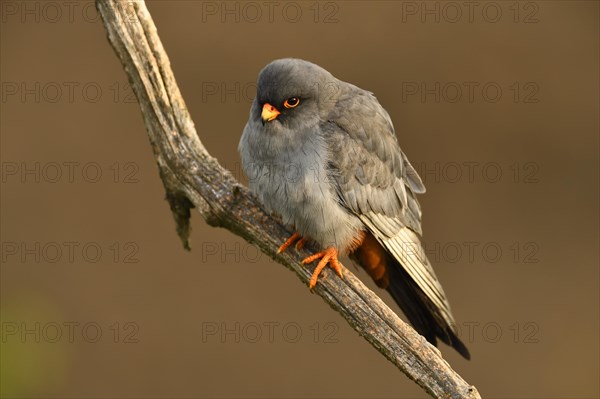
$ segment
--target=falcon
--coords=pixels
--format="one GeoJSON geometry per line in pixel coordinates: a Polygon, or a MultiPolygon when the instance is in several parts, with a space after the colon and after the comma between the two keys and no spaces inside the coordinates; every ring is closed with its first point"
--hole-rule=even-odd
{"type": "Polygon", "coordinates": [[[248,178],[250,188],[267,210],[281,217],[283,223],[295,232],[278,250],[284,251],[295,243],[298,249],[308,241],[316,243],[321,250],[303,260],[304,265],[318,261],[308,286],[314,287],[322,270],[328,265],[343,277],[339,256],[347,255],[367,271],[378,286],[388,291],[417,331],[435,346],[439,338],[469,360],[469,351],[457,336],[456,325],[447,299],[421,244],[421,209],[415,195],[425,193],[424,184],[400,147],[389,115],[372,93],[336,78],[320,66],[300,59],[286,58],[271,62],[259,73],[256,94],[239,144],[242,166],[248,178]]]}

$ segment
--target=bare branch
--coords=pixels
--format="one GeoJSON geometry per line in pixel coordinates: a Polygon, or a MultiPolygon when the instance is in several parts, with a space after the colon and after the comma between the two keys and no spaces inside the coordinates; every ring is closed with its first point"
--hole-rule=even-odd
{"type": "MultiPolygon", "coordinates": [[[[103,19],[110,42],[122,63],[139,102],[150,140],[180,237],[184,246],[188,248],[190,208],[196,208],[210,225],[223,227],[242,237],[296,273],[304,285],[308,283],[313,268],[300,265],[301,259],[310,254],[306,251],[290,251],[281,255],[276,255],[277,248],[291,233],[265,212],[255,198],[209,155],[199,138],[174,78],[168,58],[161,43],[152,19],[143,1],[97,0],[97,7],[103,19]]],[[[352,327],[382,354],[434,398],[480,398],[477,390],[462,379],[441,356],[440,352],[404,322],[348,270],[344,270],[344,279],[339,278],[327,269],[313,291],[344,317],[352,327]]]]}

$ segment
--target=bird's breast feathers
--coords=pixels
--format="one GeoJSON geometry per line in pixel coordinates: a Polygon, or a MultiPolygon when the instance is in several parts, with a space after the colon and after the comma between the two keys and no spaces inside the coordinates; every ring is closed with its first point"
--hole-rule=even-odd
{"type": "Polygon", "coordinates": [[[326,143],[317,135],[312,135],[313,139],[300,142],[289,142],[277,148],[275,157],[272,151],[266,151],[270,146],[270,137],[263,137],[259,147],[253,146],[250,139],[247,154],[242,154],[242,162],[251,189],[268,210],[281,216],[284,223],[299,232],[301,235],[316,241],[321,247],[333,246],[342,251],[347,249],[363,226],[360,220],[341,206],[333,184],[333,180],[327,168],[330,155],[326,143]]]}

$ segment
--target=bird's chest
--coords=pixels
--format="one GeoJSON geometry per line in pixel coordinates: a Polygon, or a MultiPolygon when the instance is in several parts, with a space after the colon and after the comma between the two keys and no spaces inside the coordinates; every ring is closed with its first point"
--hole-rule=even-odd
{"type": "Polygon", "coordinates": [[[342,249],[355,234],[357,229],[357,219],[349,214],[339,204],[332,179],[326,168],[329,156],[322,145],[305,145],[292,146],[278,149],[274,156],[269,153],[257,152],[252,161],[246,164],[245,168],[250,187],[267,209],[280,215],[285,224],[292,227],[303,236],[312,238],[324,246],[333,245],[342,249]]]}
{"type": "Polygon", "coordinates": [[[317,149],[304,146],[297,148],[286,148],[273,156],[258,156],[245,168],[251,189],[259,196],[262,202],[268,209],[281,215],[286,223],[296,224],[303,219],[327,207],[329,203],[334,201],[332,187],[325,169],[327,155],[317,149]]]}

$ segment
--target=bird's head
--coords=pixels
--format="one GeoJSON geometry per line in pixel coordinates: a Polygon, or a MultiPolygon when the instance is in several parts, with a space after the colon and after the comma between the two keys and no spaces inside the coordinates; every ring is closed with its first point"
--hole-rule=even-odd
{"type": "Polygon", "coordinates": [[[286,129],[296,130],[317,124],[322,116],[334,105],[337,93],[339,89],[338,80],[327,71],[319,66],[304,60],[287,58],[274,61],[267,65],[259,74],[257,85],[257,93],[252,109],[251,117],[260,122],[267,131],[277,132],[286,129]]]}

